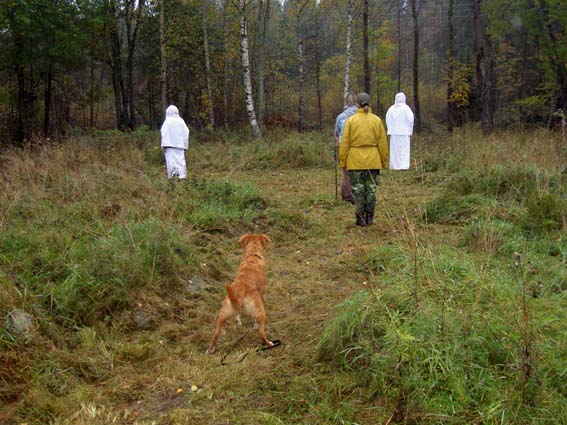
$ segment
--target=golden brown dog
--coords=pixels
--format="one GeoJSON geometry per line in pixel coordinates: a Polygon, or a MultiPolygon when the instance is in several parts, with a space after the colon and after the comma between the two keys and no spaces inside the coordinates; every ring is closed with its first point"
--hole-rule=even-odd
{"type": "Polygon", "coordinates": [[[266,277],[264,257],[264,252],[270,240],[266,234],[245,234],[238,240],[245,253],[244,257],[233,283],[226,285],[227,295],[224,300],[216,321],[216,328],[207,352],[212,355],[216,350],[216,345],[223,323],[230,318],[236,316],[236,320],[240,325],[240,317],[241,307],[245,314],[255,319],[259,334],[265,345],[273,346],[272,342],[267,339],[265,331],[265,324],[266,316],[264,306],[264,293],[266,285],[266,277]]]}

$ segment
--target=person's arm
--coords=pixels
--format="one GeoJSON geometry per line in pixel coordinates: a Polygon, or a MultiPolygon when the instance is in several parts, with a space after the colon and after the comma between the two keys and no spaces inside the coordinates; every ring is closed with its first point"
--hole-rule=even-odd
{"type": "Polygon", "coordinates": [[[185,135],[185,139],[184,141],[187,145],[188,147],[189,143],[189,139],[190,131],[187,125],[184,123],[185,128],[186,132],[185,135]]]}
{"type": "Polygon", "coordinates": [[[346,123],[345,123],[341,137],[341,141],[339,151],[339,165],[342,169],[346,169],[346,164],[351,141],[350,138],[350,119],[347,119],[346,123]]]}
{"type": "Polygon", "coordinates": [[[161,144],[161,149],[164,150],[166,146],[164,144],[168,138],[168,128],[166,125],[162,125],[161,130],[160,128],[161,144]]]}
{"type": "Polygon", "coordinates": [[[382,121],[379,121],[378,126],[379,126],[378,131],[378,148],[383,168],[388,168],[389,166],[388,160],[389,156],[388,143],[386,132],[383,125],[382,121]]]}

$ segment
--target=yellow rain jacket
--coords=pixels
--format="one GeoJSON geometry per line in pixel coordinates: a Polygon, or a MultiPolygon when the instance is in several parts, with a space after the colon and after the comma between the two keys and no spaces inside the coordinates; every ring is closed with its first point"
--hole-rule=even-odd
{"type": "Polygon", "coordinates": [[[356,113],[349,118],[346,122],[342,135],[339,154],[339,164],[341,168],[349,170],[362,170],[387,168],[388,160],[388,145],[386,132],[380,118],[372,113],[370,109],[366,113],[364,108],[359,108],[356,113]]]}

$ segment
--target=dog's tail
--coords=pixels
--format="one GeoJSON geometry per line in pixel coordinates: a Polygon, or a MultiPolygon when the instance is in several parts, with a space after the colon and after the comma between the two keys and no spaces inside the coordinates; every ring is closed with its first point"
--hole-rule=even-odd
{"type": "Polygon", "coordinates": [[[233,289],[231,284],[227,284],[226,287],[228,297],[234,309],[237,310],[239,307],[238,299],[235,293],[234,294],[234,289],[233,289]]]}

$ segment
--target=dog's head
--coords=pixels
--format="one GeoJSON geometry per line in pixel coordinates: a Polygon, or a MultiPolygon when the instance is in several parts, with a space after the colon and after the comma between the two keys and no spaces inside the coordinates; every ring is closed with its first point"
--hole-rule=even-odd
{"type": "Polygon", "coordinates": [[[246,234],[240,237],[239,242],[242,248],[246,250],[253,247],[262,251],[264,251],[268,245],[271,241],[267,235],[263,234],[246,234]]]}

